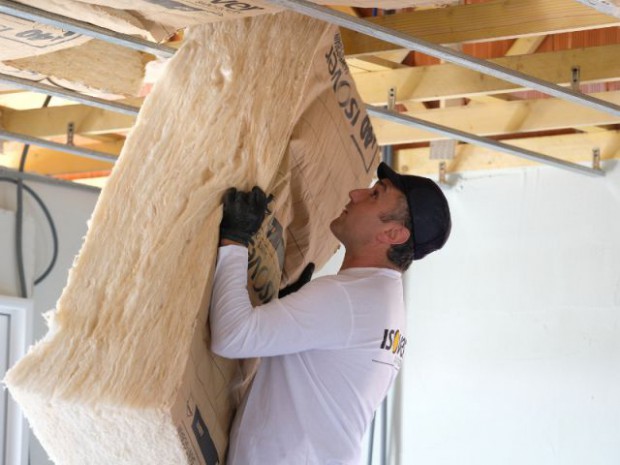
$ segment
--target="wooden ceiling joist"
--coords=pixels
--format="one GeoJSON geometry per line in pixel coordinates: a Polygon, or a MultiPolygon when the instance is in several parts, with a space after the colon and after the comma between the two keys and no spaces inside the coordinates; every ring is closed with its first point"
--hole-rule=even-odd
{"type": "Polygon", "coordinates": [[[357,71],[372,72],[396,69],[405,69],[410,68],[407,66],[395,61],[390,60],[377,56],[368,55],[360,58],[353,58],[346,61],[353,72],[357,71]]]}
{"type": "MultiPolygon", "coordinates": [[[[445,8],[409,12],[365,19],[379,25],[437,44],[463,43],[502,39],[616,26],[620,25],[620,19],[606,15],[573,0],[493,0],[485,3],[453,6],[445,8]]],[[[395,49],[397,46],[350,30],[342,29],[342,36],[346,55],[360,55],[395,49]]]]}
{"type": "Polygon", "coordinates": [[[368,55],[357,57],[347,57],[346,60],[349,67],[352,73],[361,72],[369,72],[403,68],[409,67],[406,65],[401,64],[410,52],[407,50],[391,50],[393,51],[379,52],[373,55],[368,55]]]}
{"type": "Polygon", "coordinates": [[[355,7],[344,5],[330,5],[330,8],[355,17],[359,17],[359,14],[355,7]]]}
{"type": "MultiPolygon", "coordinates": [[[[51,174],[105,170],[109,170],[113,165],[111,162],[101,161],[69,154],[54,150],[39,147],[32,145],[30,148],[26,164],[26,171],[41,174],[51,174]]],[[[83,148],[118,156],[123,146],[123,141],[112,142],[88,145],[83,148]]],[[[6,154],[11,160],[5,165],[16,169],[19,165],[19,161],[21,154],[21,147],[6,154]]]]}
{"type": "Polygon", "coordinates": [[[506,53],[505,56],[512,56],[530,54],[534,53],[542,43],[546,37],[546,35],[539,35],[535,36],[530,36],[517,38],[510,48],[506,53]]]}
{"type": "MultiPolygon", "coordinates": [[[[547,155],[574,163],[583,163],[591,167],[593,149],[599,147],[602,161],[620,157],[620,131],[603,131],[605,132],[526,138],[509,141],[511,145],[547,155]]],[[[446,161],[446,168],[448,172],[519,168],[527,166],[536,166],[537,163],[478,146],[466,144],[459,144],[456,149],[456,155],[454,159],[446,161]]],[[[395,169],[405,174],[429,175],[436,176],[438,172],[438,160],[430,160],[428,148],[416,148],[398,150],[395,159],[395,169]]]]}
{"type": "MultiPolygon", "coordinates": [[[[409,67],[416,61],[409,51],[343,28],[341,30],[347,59],[362,98],[368,105],[385,105],[389,88],[396,87],[398,100],[408,115],[479,136],[507,136],[532,132],[532,136],[507,142],[524,149],[573,162],[589,161],[594,146],[601,147],[603,159],[620,155],[620,134],[608,126],[620,123],[618,117],[553,98],[515,101],[512,93],[527,90],[521,86],[452,64],[409,67]],[[422,102],[461,99],[474,99],[468,105],[427,110],[422,102]],[[545,131],[576,128],[581,134],[546,136],[545,131]]],[[[540,46],[547,35],[563,32],[607,28],[620,25],[620,18],[611,17],[573,0],[492,0],[482,3],[400,12],[390,15],[363,19],[436,44],[455,44],[484,42],[515,38],[514,44],[500,43],[507,56],[489,61],[551,83],[566,85],[570,83],[572,66],[580,66],[580,83],[620,82],[620,44],[535,54],[536,49],[548,47],[549,40],[540,46]]],[[[67,106],[18,110],[0,107],[0,124],[4,130],[63,142],[68,122],[74,122],[76,136],[98,137],[102,140],[82,139],[89,149],[114,154],[119,153],[123,143],[122,136],[136,123],[134,117],[77,104],[67,106]]],[[[120,87],[114,81],[120,68],[108,66],[111,61],[130,64],[131,75],[141,77],[145,62],[152,57],[127,49],[125,59],[96,61],[107,55],[94,39],[86,46],[46,57],[12,62],[14,69],[37,71],[65,79],[72,78],[62,74],[66,63],[79,65],[86,76],[94,76],[83,81],[84,87],[119,94],[136,94],[140,86],[138,77],[131,82],[131,88],[120,87]]],[[[109,170],[111,163],[83,158],[32,146],[27,169],[45,174],[93,172],[98,173],[109,170]]],[[[533,164],[526,160],[472,145],[458,144],[456,159],[448,163],[448,171],[519,167],[533,164]]],[[[373,118],[374,127],[379,144],[423,143],[441,138],[432,133],[373,118]]],[[[437,160],[428,161],[428,148],[400,150],[396,166],[404,172],[424,174],[437,174],[437,160]]],[[[615,29],[602,30],[607,40],[591,39],[587,44],[612,43],[619,40],[615,29]]],[[[620,91],[598,93],[591,96],[620,105],[620,91]]],[[[335,7],[354,18],[362,11],[348,7],[335,7]]],[[[15,160],[21,149],[16,145],[9,155],[15,160]]],[[[522,92],[519,98],[537,98],[535,94],[522,92]]],[[[55,97],[52,104],[57,104],[61,97],[55,97]]]]}
{"type": "MultiPolygon", "coordinates": [[[[357,88],[362,98],[366,103],[374,105],[385,104],[387,91],[391,86],[397,88],[397,101],[416,100],[420,101],[474,96],[518,91],[524,88],[515,84],[495,78],[451,64],[438,65],[354,74],[357,88]]],[[[569,84],[571,77],[571,68],[579,65],[582,83],[617,80],[620,75],[620,60],[613,60],[608,58],[620,56],[620,45],[607,45],[599,47],[505,57],[489,60],[502,66],[519,71],[546,81],[559,84],[569,84]]]]}
{"type": "Polygon", "coordinates": [[[2,123],[3,129],[12,132],[29,135],[34,137],[47,138],[61,136],[67,133],[67,122],[73,122],[75,133],[85,135],[124,132],[128,131],[135,123],[135,117],[120,114],[82,105],[70,105],[58,107],[52,107],[28,110],[2,110],[2,123]]]}
{"type": "MultiPolygon", "coordinates": [[[[420,112],[416,111],[405,113],[411,116],[444,126],[483,136],[546,131],[561,129],[607,125],[620,123],[620,118],[588,108],[581,108],[569,102],[553,98],[524,101],[499,101],[488,104],[437,109],[420,112]]],[[[378,142],[382,145],[392,145],[424,142],[445,138],[435,134],[379,119],[372,119],[378,142]]],[[[620,103],[620,91],[596,94],[592,95],[611,102],[620,103]]]]}

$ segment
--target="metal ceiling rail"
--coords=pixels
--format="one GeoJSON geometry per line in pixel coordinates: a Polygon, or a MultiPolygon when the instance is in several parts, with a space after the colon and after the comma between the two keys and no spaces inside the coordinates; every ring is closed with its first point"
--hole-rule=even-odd
{"type": "MultiPolygon", "coordinates": [[[[343,13],[302,0],[268,0],[273,4],[319,19],[413,50],[486,74],[563,99],[620,117],[620,106],[539,79],[511,69],[455,51],[343,13]]],[[[93,25],[6,0],[0,0],[0,13],[6,14],[71,31],[130,48],[164,57],[172,56],[176,49],[150,42],[93,25]]],[[[445,136],[575,172],[592,176],[605,176],[603,171],[586,167],[461,131],[373,106],[367,106],[368,113],[384,119],[441,134],[445,136]]],[[[140,109],[131,106],[112,102],[6,75],[0,75],[0,82],[8,82],[18,87],[61,97],[88,105],[135,116],[140,109]]],[[[116,157],[103,153],[0,130],[0,138],[48,148],[94,159],[115,162],[116,157]]]]}
{"type": "Polygon", "coordinates": [[[66,144],[58,143],[39,138],[33,137],[27,135],[10,132],[0,129],[0,139],[14,141],[26,144],[38,146],[71,154],[87,158],[114,163],[116,162],[117,157],[103,152],[95,151],[66,144]]]}
{"type": "Polygon", "coordinates": [[[417,51],[455,64],[479,72],[560,98],[620,117],[620,106],[603,100],[597,99],[581,93],[496,64],[491,62],[473,57],[440,45],[435,44],[337,11],[302,0],[268,0],[271,3],[311,17],[323,20],[399,46],[403,48],[417,51]]]}
{"type": "Polygon", "coordinates": [[[17,171],[0,166],[0,178],[4,177],[16,180],[23,180],[37,182],[74,189],[90,191],[97,194],[101,191],[101,188],[84,184],[57,179],[52,177],[17,171]]]}
{"type": "Polygon", "coordinates": [[[591,176],[605,176],[604,171],[569,162],[542,154],[497,141],[433,123],[406,115],[393,112],[380,107],[370,106],[365,106],[369,115],[379,117],[383,119],[440,134],[455,139],[513,155],[530,160],[550,165],[556,167],[574,172],[591,176]]]}
{"type": "Polygon", "coordinates": [[[109,42],[136,50],[149,53],[166,58],[171,56],[175,53],[175,49],[171,47],[154,43],[149,41],[113,31],[88,23],[52,13],[12,1],[0,0],[0,13],[6,14],[38,23],[52,26],[109,42]]]}
{"type": "Polygon", "coordinates": [[[130,116],[137,116],[139,111],[138,107],[128,105],[82,94],[78,92],[47,85],[25,79],[12,76],[0,73],[0,84],[7,84],[23,90],[27,90],[54,96],[69,100],[78,102],[89,106],[124,114],[130,116]]]}
{"type": "MultiPolygon", "coordinates": [[[[349,29],[395,44],[407,49],[415,50],[464,67],[563,99],[620,117],[620,106],[534,77],[496,64],[488,61],[469,56],[455,50],[404,34],[400,32],[303,0],[269,0],[269,2],[312,17],[324,20],[349,29]]],[[[7,0],[0,0],[0,12],[90,36],[109,42],[166,57],[172,56],[175,52],[174,48],[150,42],[83,22],[7,0]]]]}

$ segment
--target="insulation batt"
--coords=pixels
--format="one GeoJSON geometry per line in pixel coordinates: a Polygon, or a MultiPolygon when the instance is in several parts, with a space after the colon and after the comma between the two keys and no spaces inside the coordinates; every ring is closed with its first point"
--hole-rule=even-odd
{"type": "Polygon", "coordinates": [[[151,59],[150,55],[98,40],[90,40],[84,44],[50,53],[13,60],[5,60],[3,64],[20,71],[30,78],[36,73],[42,77],[51,77],[55,83],[61,81],[66,86],[91,93],[124,96],[135,96],[140,93],[145,73],[145,65],[151,59]],[[122,62],[122,66],[117,65],[122,62]]]}
{"type": "MultiPolygon", "coordinates": [[[[6,383],[50,457],[58,464],[189,464],[187,444],[179,438],[179,429],[171,413],[188,372],[191,345],[204,345],[208,301],[217,248],[221,193],[231,185],[246,189],[256,184],[268,190],[285,153],[317,46],[328,25],[289,13],[197,27],[189,31],[185,44],[171,60],[164,75],[149,95],[94,211],[85,241],[53,314],[49,333],[7,374],[6,383]]],[[[224,455],[228,428],[234,406],[226,393],[227,384],[238,368],[237,363],[214,357],[213,396],[223,391],[223,397],[210,399],[217,424],[208,426],[220,458],[224,455]]]]}

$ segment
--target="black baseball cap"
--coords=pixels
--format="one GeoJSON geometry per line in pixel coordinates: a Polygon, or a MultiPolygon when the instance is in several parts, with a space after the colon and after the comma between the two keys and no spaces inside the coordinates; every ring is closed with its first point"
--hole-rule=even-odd
{"type": "Polygon", "coordinates": [[[407,200],[412,220],[412,231],[414,250],[414,260],[422,259],[426,255],[443,247],[449,237],[451,229],[451,219],[448,202],[439,186],[429,178],[411,175],[402,175],[394,171],[386,164],[382,162],[378,167],[377,174],[379,179],[387,178],[404,194],[407,200]]]}

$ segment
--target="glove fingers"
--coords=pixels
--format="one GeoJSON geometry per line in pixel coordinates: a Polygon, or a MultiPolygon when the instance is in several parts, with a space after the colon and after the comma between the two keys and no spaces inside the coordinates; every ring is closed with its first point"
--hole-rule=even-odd
{"type": "Polygon", "coordinates": [[[250,206],[252,205],[251,200],[251,193],[249,192],[238,191],[237,193],[236,200],[238,204],[243,205],[250,206]]]}
{"type": "Polygon", "coordinates": [[[268,207],[269,203],[274,199],[273,195],[267,196],[265,192],[258,186],[254,186],[251,192],[252,204],[257,210],[263,210],[266,214],[270,214],[271,212],[268,207]]]}
{"type": "Polygon", "coordinates": [[[232,187],[228,189],[227,189],[223,195],[222,200],[223,203],[225,207],[232,205],[235,201],[236,196],[237,192],[237,188],[232,187]]]}
{"type": "Polygon", "coordinates": [[[268,197],[260,187],[256,186],[250,191],[241,191],[234,188],[230,188],[226,190],[222,198],[223,204],[223,216],[220,225],[220,236],[243,243],[248,244],[260,228],[264,220],[266,213],[270,213],[266,205],[272,200],[272,196],[268,197]]]}
{"type": "Polygon", "coordinates": [[[251,192],[251,200],[253,205],[257,207],[261,207],[265,204],[266,196],[266,195],[263,190],[259,187],[258,186],[254,186],[251,192]]]}

